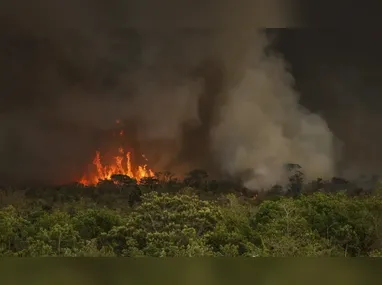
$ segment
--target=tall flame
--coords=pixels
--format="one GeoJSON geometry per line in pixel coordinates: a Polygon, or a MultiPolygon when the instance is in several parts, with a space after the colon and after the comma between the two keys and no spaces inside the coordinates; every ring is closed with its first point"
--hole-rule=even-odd
{"type": "MultiPolygon", "coordinates": [[[[136,167],[132,166],[131,152],[126,152],[121,146],[118,150],[118,155],[114,157],[114,162],[108,165],[103,165],[101,161],[101,153],[97,150],[93,162],[95,168],[93,172],[87,175],[86,174],[80,179],[79,183],[86,185],[94,185],[103,180],[109,180],[114,175],[125,175],[137,180],[138,184],[142,178],[149,177],[153,177],[154,173],[151,169],[147,168],[147,164],[139,165],[136,167]]],[[[123,129],[119,133],[120,136],[123,136],[123,129]]],[[[142,156],[147,162],[147,158],[143,155],[142,156]]],[[[120,123],[117,119],[116,124],[120,123]]]]}

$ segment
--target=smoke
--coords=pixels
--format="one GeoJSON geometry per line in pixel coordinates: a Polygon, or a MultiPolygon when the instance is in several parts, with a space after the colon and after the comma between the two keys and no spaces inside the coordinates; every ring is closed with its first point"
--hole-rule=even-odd
{"type": "Polygon", "coordinates": [[[286,64],[281,57],[271,53],[266,53],[263,45],[268,42],[262,35],[258,35],[256,45],[259,49],[252,49],[243,76],[238,84],[228,91],[228,99],[226,104],[221,110],[217,125],[212,131],[212,142],[216,151],[221,159],[223,169],[233,175],[246,172],[246,186],[253,189],[272,186],[277,183],[285,184],[287,176],[286,163],[294,163],[302,166],[308,179],[313,179],[318,177],[327,178],[334,174],[333,136],[324,120],[317,115],[311,113],[299,104],[299,96],[293,88],[294,81],[292,75],[288,72],[286,64]]]}
{"type": "Polygon", "coordinates": [[[0,107],[0,160],[0,179],[6,183],[16,183],[27,181],[62,182],[79,177],[97,148],[108,144],[117,118],[125,124],[129,145],[145,153],[155,170],[172,170],[177,174],[194,167],[236,175],[251,168],[253,173],[246,182],[249,187],[261,187],[281,181],[284,176],[283,164],[291,162],[298,163],[312,176],[329,175],[333,170],[331,142],[332,136],[325,123],[318,117],[299,107],[297,94],[293,91],[293,80],[281,58],[266,54],[267,40],[258,29],[259,20],[264,14],[257,1],[244,1],[235,3],[228,1],[157,1],[51,1],[40,0],[32,3],[21,1],[3,2],[0,7],[0,57],[0,90],[3,95],[0,107]],[[258,182],[257,175],[262,177],[263,183],[258,182]]]}
{"type": "Polygon", "coordinates": [[[377,32],[367,29],[325,29],[313,30],[306,29],[304,30],[289,30],[277,31],[278,37],[274,44],[278,50],[282,50],[283,54],[288,61],[293,63],[293,75],[296,79],[296,87],[302,95],[300,102],[314,112],[320,112],[337,138],[342,141],[341,158],[337,166],[337,175],[350,180],[357,180],[360,175],[380,174],[382,170],[382,154],[380,147],[382,140],[378,127],[382,121],[380,110],[382,106],[381,97],[376,95],[382,92],[381,85],[382,43],[377,32]],[[300,46],[304,47],[302,53],[300,46]]]}

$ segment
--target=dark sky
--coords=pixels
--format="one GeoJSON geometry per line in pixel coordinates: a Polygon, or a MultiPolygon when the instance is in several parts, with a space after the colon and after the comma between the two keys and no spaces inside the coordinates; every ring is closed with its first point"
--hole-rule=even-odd
{"type": "Polygon", "coordinates": [[[344,142],[344,152],[343,156],[351,167],[361,168],[363,172],[382,170],[382,152],[380,146],[382,142],[382,112],[382,40],[378,29],[306,29],[270,31],[277,34],[276,40],[274,44],[290,64],[291,70],[296,82],[296,87],[301,95],[301,103],[313,111],[321,113],[337,137],[344,142]]]}
{"type": "Polygon", "coordinates": [[[296,0],[294,3],[294,8],[299,12],[305,27],[324,28],[322,27],[339,29],[345,28],[364,29],[377,28],[381,26],[380,12],[382,8],[382,3],[379,1],[369,1],[347,0],[296,0]]]}

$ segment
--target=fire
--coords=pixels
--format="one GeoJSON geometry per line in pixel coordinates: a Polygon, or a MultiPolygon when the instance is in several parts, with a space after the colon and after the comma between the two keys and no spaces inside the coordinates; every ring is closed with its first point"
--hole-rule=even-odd
{"type": "Polygon", "coordinates": [[[154,173],[151,169],[147,168],[147,165],[139,165],[134,171],[131,161],[131,152],[125,152],[123,148],[119,148],[118,151],[120,155],[114,157],[114,163],[109,165],[103,165],[101,161],[101,154],[98,150],[93,161],[93,165],[95,166],[96,170],[92,175],[85,175],[80,179],[79,183],[86,185],[92,185],[97,184],[101,180],[106,180],[111,179],[112,175],[125,175],[135,179],[139,182],[142,178],[149,177],[153,177],[154,173]]]}
{"type": "MultiPolygon", "coordinates": [[[[118,150],[118,154],[112,159],[114,160],[111,164],[103,165],[101,159],[101,155],[100,151],[97,151],[93,160],[93,164],[94,168],[93,174],[85,175],[80,179],[79,183],[86,185],[94,185],[103,180],[109,180],[114,175],[125,175],[137,180],[138,184],[142,178],[154,176],[154,172],[148,168],[146,164],[135,167],[132,165],[131,152],[125,150],[124,148],[120,147],[118,150]]],[[[120,136],[123,136],[123,129],[119,133],[120,136]]],[[[147,158],[143,155],[142,156],[147,162],[147,158]]],[[[119,120],[115,121],[118,125],[119,120]]]]}

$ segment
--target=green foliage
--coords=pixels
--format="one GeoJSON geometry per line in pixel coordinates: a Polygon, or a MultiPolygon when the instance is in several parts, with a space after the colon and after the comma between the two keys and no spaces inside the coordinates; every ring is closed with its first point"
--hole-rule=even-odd
{"type": "Polygon", "coordinates": [[[256,233],[261,243],[263,254],[267,256],[318,256],[329,255],[333,249],[330,244],[326,239],[320,237],[316,231],[312,229],[309,223],[303,214],[302,209],[297,201],[290,198],[283,198],[277,201],[266,201],[260,205],[256,214],[253,219],[253,225],[256,230],[256,233]]]}
{"type": "Polygon", "coordinates": [[[253,244],[254,236],[254,232],[251,226],[251,217],[253,210],[247,205],[242,205],[234,195],[230,194],[226,196],[228,204],[220,208],[220,214],[221,218],[216,226],[215,230],[209,233],[208,238],[208,242],[218,255],[227,256],[239,256],[237,255],[255,256],[259,256],[259,249],[253,244]]]}
{"type": "Polygon", "coordinates": [[[310,196],[304,197],[299,200],[299,204],[303,207],[303,213],[312,228],[322,237],[330,241],[335,247],[341,251],[340,255],[347,256],[353,256],[366,255],[377,238],[377,230],[375,222],[376,215],[371,212],[377,208],[377,213],[382,210],[381,200],[377,198],[366,198],[362,197],[354,198],[350,198],[343,193],[331,194],[316,193],[310,196]]]}
{"type": "MultiPolygon", "coordinates": [[[[0,256],[39,257],[49,256],[106,257],[195,257],[212,256],[216,257],[303,256],[382,256],[382,194],[378,191],[355,195],[348,187],[346,192],[333,191],[340,185],[345,185],[343,180],[338,179],[335,187],[320,179],[308,185],[304,185],[304,176],[298,165],[287,165],[291,173],[290,184],[285,189],[276,186],[270,191],[257,196],[237,186],[234,182],[209,180],[206,171],[196,170],[188,173],[183,182],[175,179],[171,173],[157,173],[155,177],[138,182],[125,176],[113,176],[111,181],[102,181],[98,186],[90,187],[76,184],[47,189],[43,188],[27,190],[22,202],[17,204],[13,199],[2,199],[3,205],[0,209],[0,256]]],[[[4,192],[13,197],[23,196],[13,189],[4,192]]]]}
{"type": "Polygon", "coordinates": [[[19,214],[13,206],[9,206],[0,210],[0,253],[7,255],[13,255],[13,253],[18,251],[22,248],[24,240],[27,238],[28,234],[25,229],[28,227],[28,221],[19,215],[19,214]]]}
{"type": "Polygon", "coordinates": [[[117,249],[116,254],[125,256],[144,255],[159,257],[169,256],[198,255],[208,254],[209,250],[204,244],[204,235],[209,232],[213,231],[218,219],[218,208],[210,202],[200,200],[194,195],[177,194],[173,195],[167,193],[161,194],[155,192],[151,192],[142,196],[142,202],[131,214],[127,222],[124,226],[115,228],[105,237],[108,242],[117,249]]]}
{"type": "Polygon", "coordinates": [[[74,227],[79,233],[81,238],[87,240],[96,239],[100,234],[109,232],[114,226],[122,225],[124,220],[122,216],[117,213],[106,208],[99,209],[86,209],[78,211],[73,219],[74,227]]]}

